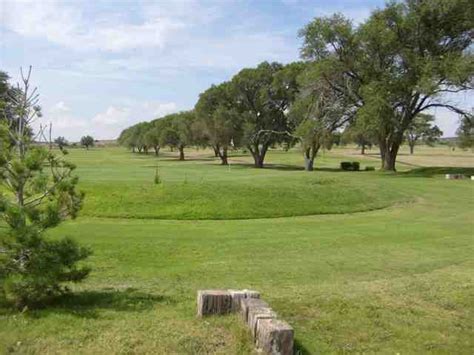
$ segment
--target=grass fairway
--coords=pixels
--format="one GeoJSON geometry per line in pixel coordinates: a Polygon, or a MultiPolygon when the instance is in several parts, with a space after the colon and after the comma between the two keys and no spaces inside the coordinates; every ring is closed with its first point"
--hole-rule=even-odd
{"type": "Polygon", "coordinates": [[[338,167],[341,160],[358,160],[365,166],[379,166],[375,155],[361,157],[350,149],[338,149],[324,154],[316,163],[318,169],[310,174],[301,170],[302,158],[298,152],[269,152],[268,169],[253,169],[247,156],[233,156],[230,168],[222,167],[206,152],[193,152],[188,162],[177,162],[173,153],[166,152],[158,159],[152,156],[133,155],[119,148],[70,151],[70,159],[78,164],[82,187],[87,194],[82,216],[51,231],[51,236],[70,236],[91,247],[95,254],[88,260],[94,271],[86,282],[74,288],[75,294],[44,310],[15,313],[0,307],[0,349],[5,353],[127,353],[192,354],[196,353],[245,354],[254,351],[247,330],[235,316],[195,319],[195,290],[207,288],[251,288],[259,290],[279,315],[295,327],[297,346],[301,353],[434,353],[471,354],[473,350],[473,213],[474,181],[448,181],[438,174],[458,169],[425,168],[429,166],[464,166],[463,172],[474,174],[472,153],[450,152],[445,148],[424,149],[413,157],[401,155],[400,173],[360,172],[339,172],[338,167]],[[155,186],[153,180],[157,163],[163,183],[155,186]]]}

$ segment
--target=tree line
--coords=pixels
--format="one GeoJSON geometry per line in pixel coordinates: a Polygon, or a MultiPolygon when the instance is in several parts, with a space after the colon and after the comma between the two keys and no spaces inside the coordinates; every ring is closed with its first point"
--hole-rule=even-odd
{"type": "Polygon", "coordinates": [[[431,142],[442,134],[427,111],[440,107],[453,111],[461,117],[463,124],[472,122],[472,113],[446,100],[446,95],[472,90],[474,66],[472,47],[472,36],[474,4],[467,0],[432,0],[422,1],[409,0],[402,2],[390,2],[383,8],[375,10],[366,21],[357,26],[340,14],[316,18],[301,29],[299,35],[303,42],[301,49],[301,61],[288,64],[263,62],[256,67],[243,69],[228,81],[212,86],[201,94],[193,110],[177,113],[149,122],[143,122],[128,128],[121,133],[118,141],[134,150],[146,152],[151,148],[158,154],[160,147],[167,145],[180,151],[180,159],[184,159],[184,148],[192,144],[210,146],[226,165],[228,150],[234,147],[244,147],[252,154],[255,167],[263,167],[266,153],[270,147],[281,144],[288,147],[298,143],[302,149],[307,170],[313,169],[315,159],[321,148],[332,144],[336,132],[346,130],[364,147],[375,143],[380,151],[382,169],[394,171],[398,152],[403,142],[407,141],[412,152],[417,141],[431,142]]]}

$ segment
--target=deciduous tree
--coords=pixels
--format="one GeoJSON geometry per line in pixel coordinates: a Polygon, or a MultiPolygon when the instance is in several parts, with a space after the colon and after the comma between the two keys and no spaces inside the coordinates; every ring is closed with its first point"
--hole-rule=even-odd
{"type": "Polygon", "coordinates": [[[474,148],[474,115],[472,111],[470,114],[466,115],[461,118],[461,122],[459,127],[457,130],[457,142],[459,146],[464,149],[469,148],[474,148]]]}
{"type": "Polygon", "coordinates": [[[352,105],[348,103],[346,97],[331,88],[326,81],[321,78],[318,66],[312,66],[300,75],[300,93],[291,108],[291,112],[290,116],[293,120],[296,126],[294,136],[300,141],[303,152],[305,163],[305,170],[312,171],[314,167],[314,161],[317,154],[321,147],[325,147],[330,148],[333,141],[333,135],[336,130],[344,126],[350,119],[354,117],[354,111],[352,105]]]}
{"type": "Polygon", "coordinates": [[[354,106],[358,107],[358,119],[370,121],[377,127],[378,142],[382,160],[382,168],[386,170],[395,170],[396,158],[406,130],[418,114],[435,107],[443,107],[463,115],[467,114],[461,108],[445,101],[445,94],[461,92],[472,88],[473,66],[473,56],[471,52],[474,4],[468,0],[440,0],[418,1],[408,0],[402,3],[390,2],[385,8],[374,11],[366,22],[356,28],[346,19],[339,15],[326,18],[317,18],[305,27],[301,33],[304,39],[302,55],[306,60],[318,62],[325,78],[335,91],[341,92],[351,99],[354,106]]]}
{"type": "Polygon", "coordinates": [[[424,114],[422,113],[416,116],[406,131],[405,137],[410,149],[410,154],[413,154],[415,145],[421,140],[426,144],[431,145],[439,138],[443,135],[443,133],[438,126],[434,125],[434,116],[429,114],[424,114]]]}
{"type": "Polygon", "coordinates": [[[94,146],[94,138],[92,136],[88,135],[81,137],[80,144],[85,147],[86,147],[87,151],[90,147],[94,146]]]}
{"type": "Polygon", "coordinates": [[[300,63],[293,63],[286,67],[278,63],[263,62],[255,68],[242,69],[231,81],[234,92],[236,105],[242,120],[243,138],[243,143],[250,151],[254,159],[254,167],[263,168],[265,156],[270,146],[292,139],[287,133],[293,131],[287,115],[289,106],[294,99],[298,90],[296,77],[304,66],[300,63]]]}
{"type": "Polygon", "coordinates": [[[241,139],[242,128],[240,116],[236,108],[231,85],[228,81],[217,86],[213,86],[201,94],[195,108],[197,120],[194,127],[195,135],[200,136],[213,148],[217,155],[221,160],[222,165],[228,165],[228,151],[230,147],[238,145],[241,139]]]}

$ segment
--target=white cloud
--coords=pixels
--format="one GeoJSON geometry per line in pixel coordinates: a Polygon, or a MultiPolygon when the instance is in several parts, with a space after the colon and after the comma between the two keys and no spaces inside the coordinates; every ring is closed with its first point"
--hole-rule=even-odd
{"type": "Polygon", "coordinates": [[[64,101],[59,101],[51,107],[50,112],[54,114],[62,114],[67,113],[71,110],[70,109],[66,104],[64,101]]]}
{"type": "Polygon", "coordinates": [[[140,121],[148,121],[165,115],[177,111],[177,105],[172,102],[165,103],[148,101],[142,102],[135,102],[125,106],[110,106],[102,112],[100,112],[90,118],[80,117],[74,114],[72,109],[63,101],[59,101],[44,112],[44,116],[36,124],[36,129],[38,129],[40,124],[47,125],[52,124],[52,137],[63,136],[72,141],[77,141],[82,136],[88,134],[92,135],[97,139],[113,139],[117,137],[123,129],[140,121]]]}
{"type": "Polygon", "coordinates": [[[186,26],[182,23],[172,18],[156,16],[137,24],[131,23],[115,23],[97,18],[94,23],[84,15],[79,3],[67,3],[54,1],[6,1],[2,4],[3,18],[3,26],[23,36],[37,38],[43,38],[55,44],[78,50],[94,50],[117,51],[147,47],[155,47],[162,48],[170,35],[175,31],[186,26]],[[77,6],[69,6],[73,4],[77,6]]]}
{"type": "Polygon", "coordinates": [[[115,125],[126,122],[129,117],[130,113],[130,108],[118,108],[113,106],[109,106],[106,111],[98,114],[92,118],[92,123],[100,125],[115,125]]]}

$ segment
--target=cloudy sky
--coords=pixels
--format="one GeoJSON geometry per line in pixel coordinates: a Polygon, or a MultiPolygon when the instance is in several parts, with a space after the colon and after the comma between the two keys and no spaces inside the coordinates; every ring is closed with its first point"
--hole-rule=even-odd
{"type": "MultiPolygon", "coordinates": [[[[358,23],[367,17],[372,9],[383,6],[384,0],[254,0],[195,1],[191,0],[105,1],[63,1],[37,0],[32,2],[0,0],[0,70],[8,72],[13,81],[17,80],[20,66],[33,66],[33,83],[39,88],[44,115],[42,123],[53,122],[53,136],[63,135],[70,140],[76,140],[86,133],[98,139],[116,138],[122,129],[136,122],[148,120],[173,112],[193,107],[199,94],[211,85],[228,79],[240,69],[266,60],[286,63],[298,59],[301,42],[297,36],[297,31],[314,17],[341,12],[358,23]]],[[[439,109],[436,113],[439,124],[447,136],[452,136],[457,126],[457,116],[439,109]]],[[[455,99],[468,102],[467,96],[455,99]]]]}

